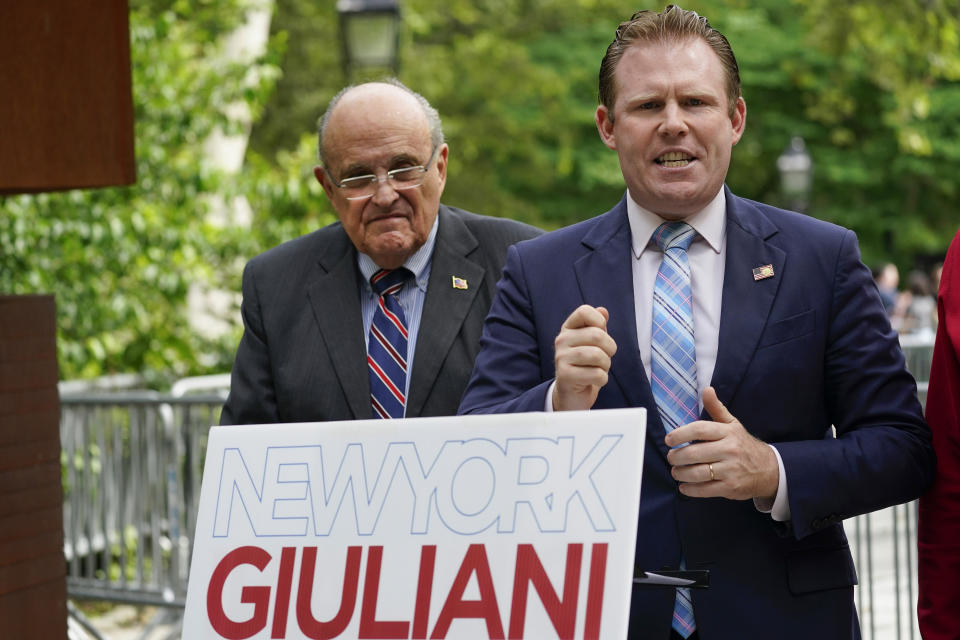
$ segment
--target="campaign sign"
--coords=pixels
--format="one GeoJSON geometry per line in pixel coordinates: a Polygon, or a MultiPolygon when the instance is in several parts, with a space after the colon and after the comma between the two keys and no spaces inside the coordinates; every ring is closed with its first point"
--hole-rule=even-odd
{"type": "Polygon", "coordinates": [[[626,638],[641,479],[646,415],[643,409],[276,425],[215,427],[210,430],[184,620],[184,638],[357,639],[595,639],[626,638]]]}

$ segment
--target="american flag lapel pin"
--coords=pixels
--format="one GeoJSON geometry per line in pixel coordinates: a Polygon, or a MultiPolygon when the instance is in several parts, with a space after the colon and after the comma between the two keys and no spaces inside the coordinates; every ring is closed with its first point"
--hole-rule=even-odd
{"type": "Polygon", "coordinates": [[[456,289],[464,290],[468,289],[467,279],[455,276],[452,276],[452,287],[456,289]]]}
{"type": "Polygon", "coordinates": [[[757,281],[764,279],[774,277],[774,270],[772,264],[769,264],[761,266],[752,269],[754,280],[757,281]]]}

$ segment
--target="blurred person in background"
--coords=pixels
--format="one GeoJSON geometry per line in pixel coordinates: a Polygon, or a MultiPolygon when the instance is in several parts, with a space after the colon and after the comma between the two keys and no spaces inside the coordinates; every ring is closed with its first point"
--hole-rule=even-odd
{"type": "Polygon", "coordinates": [[[906,317],[911,298],[909,291],[903,291],[899,290],[900,279],[899,270],[893,262],[886,262],[873,267],[871,271],[879,292],[885,310],[895,331],[905,331],[906,317]]]}
{"type": "Polygon", "coordinates": [[[891,262],[886,262],[874,266],[871,270],[874,281],[880,294],[880,298],[894,331],[907,331],[907,310],[910,306],[910,291],[900,291],[900,270],[891,262]]]}
{"type": "Polygon", "coordinates": [[[877,286],[884,307],[889,317],[893,314],[898,294],[899,278],[899,272],[895,264],[888,262],[872,266],[871,270],[873,278],[877,286]]]}
{"type": "Polygon", "coordinates": [[[908,274],[907,281],[909,296],[909,302],[906,308],[903,330],[920,335],[929,335],[932,339],[934,329],[936,325],[937,304],[930,278],[923,270],[913,270],[908,274]]]}
{"type": "MultiPolygon", "coordinates": [[[[931,287],[931,291],[935,292],[939,291],[942,274],[944,265],[943,262],[936,262],[930,271],[931,287]]],[[[938,317],[936,309],[934,317],[935,322],[938,322],[938,317]]]]}
{"type": "Polygon", "coordinates": [[[932,431],[934,448],[937,456],[937,472],[931,489],[921,497],[919,505],[918,552],[919,591],[918,596],[918,618],[922,637],[926,640],[955,640],[960,637],[960,230],[958,230],[948,251],[943,267],[937,299],[938,323],[926,404],[926,417],[932,431]]]}

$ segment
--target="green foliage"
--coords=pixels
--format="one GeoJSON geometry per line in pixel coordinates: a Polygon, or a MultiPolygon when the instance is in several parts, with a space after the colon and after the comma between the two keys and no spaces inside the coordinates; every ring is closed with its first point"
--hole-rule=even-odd
{"type": "Polygon", "coordinates": [[[501,1],[481,9],[471,2],[440,3],[423,0],[404,5],[412,37],[404,45],[404,81],[426,95],[441,112],[452,151],[445,200],[472,210],[521,219],[546,228],[556,228],[597,214],[617,202],[624,188],[616,158],[599,140],[593,118],[596,102],[596,74],[600,59],[623,12],[622,3],[602,1],[558,2],[501,1]]]}
{"type": "Polygon", "coordinates": [[[955,1],[934,0],[918,3],[860,0],[840,4],[817,0],[793,0],[804,16],[802,40],[811,51],[798,64],[805,81],[797,86],[810,128],[805,134],[817,167],[812,213],[850,227],[858,233],[867,262],[894,259],[904,268],[942,256],[957,226],[955,173],[957,166],[957,104],[955,98],[960,78],[960,51],[957,46],[960,15],[955,1]]]}
{"type": "MultiPolygon", "coordinates": [[[[0,290],[15,293],[52,292],[57,296],[61,377],[68,378],[119,372],[156,372],[162,379],[229,368],[240,330],[235,308],[228,310],[229,336],[201,337],[187,323],[186,295],[192,283],[238,293],[242,265],[255,253],[334,221],[334,214],[314,178],[316,119],[344,83],[335,2],[276,0],[269,52],[251,66],[230,65],[221,56],[222,37],[242,21],[245,0],[132,0],[131,27],[138,179],[133,187],[0,198],[0,290]],[[238,176],[220,174],[210,166],[203,146],[213,130],[237,131],[227,108],[239,100],[249,105],[256,119],[244,169],[238,176]],[[245,196],[253,216],[250,228],[223,220],[221,205],[245,196]]],[[[957,0],[906,3],[887,0],[691,0],[683,6],[699,11],[728,36],[738,57],[748,109],[746,133],[735,150],[728,182],[739,195],[782,205],[776,161],[792,136],[803,135],[814,162],[814,187],[808,213],[856,230],[867,262],[893,258],[905,270],[914,261],[941,256],[958,223],[956,173],[960,163],[960,25],[957,0]]],[[[633,9],[611,0],[403,0],[400,78],[439,108],[451,150],[446,203],[554,228],[596,215],[614,205],[625,191],[616,156],[600,142],[594,122],[598,65],[617,25],[633,9]]],[[[664,3],[644,1],[639,8],[662,9],[664,3]]],[[[379,76],[379,71],[355,77],[357,81],[379,76]]]]}
{"type": "Polygon", "coordinates": [[[276,0],[271,26],[272,38],[283,72],[265,109],[264,115],[255,126],[250,138],[250,147],[253,152],[271,160],[278,151],[297,147],[302,136],[315,131],[317,119],[330,99],[344,84],[338,36],[336,2],[317,2],[313,0],[276,0]]]}
{"type": "Polygon", "coordinates": [[[272,163],[254,152],[249,153],[244,181],[245,194],[253,212],[252,228],[257,232],[247,236],[245,256],[249,257],[287,240],[305,234],[336,221],[336,215],[313,174],[313,168],[318,164],[316,134],[308,133],[302,135],[295,149],[278,151],[272,163]]]}
{"type": "MultiPolygon", "coordinates": [[[[957,1],[931,0],[921,3],[861,0],[839,4],[826,0],[692,0],[682,5],[701,13],[728,36],[738,56],[748,108],[747,130],[735,153],[728,181],[737,194],[782,205],[776,159],[794,135],[804,136],[816,169],[809,213],[856,230],[867,261],[894,258],[905,268],[913,259],[943,252],[956,227],[955,196],[957,106],[955,94],[960,68],[957,1]]],[[[402,80],[425,95],[440,111],[452,152],[445,201],[484,213],[514,217],[551,229],[606,211],[622,194],[624,187],[615,155],[601,144],[593,122],[598,65],[617,25],[632,9],[608,0],[408,0],[403,3],[402,80]]],[[[335,19],[330,8],[318,9],[303,0],[284,0],[278,6],[276,27],[286,32],[290,46],[277,96],[292,104],[294,87],[315,89],[304,93],[312,117],[300,116],[291,128],[315,119],[341,85],[338,46],[316,47],[300,57],[293,49],[311,42],[306,24],[335,43],[335,19]]],[[[254,133],[258,150],[267,158],[284,146],[278,121],[269,111],[254,133]]],[[[662,9],[665,3],[642,2],[639,8],[662,9]]]]}
{"type": "MultiPolygon", "coordinates": [[[[237,336],[219,340],[201,338],[188,326],[185,302],[189,285],[225,271],[235,260],[238,249],[227,234],[209,222],[213,194],[228,193],[232,185],[209,166],[202,144],[217,127],[228,132],[236,127],[226,115],[226,105],[243,100],[255,106],[265,99],[270,77],[268,64],[261,64],[259,79],[251,68],[224,62],[219,50],[220,36],[240,22],[243,7],[237,2],[177,2],[133,2],[130,17],[137,174],[137,185],[129,187],[0,198],[0,290],[20,294],[42,292],[55,294],[58,311],[58,343],[61,378],[90,377],[119,372],[140,372],[165,378],[228,368],[237,336]]],[[[230,287],[236,288],[239,278],[231,278],[230,287]]]]}

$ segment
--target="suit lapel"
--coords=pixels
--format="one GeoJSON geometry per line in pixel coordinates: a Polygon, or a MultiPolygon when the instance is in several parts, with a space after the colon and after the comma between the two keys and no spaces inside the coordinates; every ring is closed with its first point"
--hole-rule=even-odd
{"type": "Polygon", "coordinates": [[[735,196],[727,188],[727,235],[726,255],[717,359],[712,381],[720,399],[725,403],[731,402],[752,358],[766,323],[784,271],[786,256],[783,250],[767,242],[778,230],[756,206],[735,196]],[[774,277],[759,280],[754,280],[753,269],[772,264],[774,277]]]}
{"type": "MultiPolygon", "coordinates": [[[[583,299],[589,305],[606,307],[610,314],[608,332],[617,344],[618,350],[612,360],[610,374],[612,381],[626,400],[624,404],[611,405],[653,408],[648,414],[648,434],[655,425],[660,425],[648,379],[645,374],[639,352],[637,337],[636,313],[633,291],[631,238],[625,198],[613,209],[599,218],[598,223],[583,239],[583,244],[592,250],[575,262],[574,267],[583,299]]],[[[665,455],[665,444],[659,442],[665,455]]]]}
{"type": "Polygon", "coordinates": [[[424,302],[417,341],[407,408],[407,415],[420,415],[442,365],[453,344],[484,281],[485,271],[482,266],[470,260],[468,256],[480,245],[464,223],[453,215],[441,205],[439,213],[439,226],[431,264],[427,295],[424,302]],[[467,289],[455,288],[452,283],[453,276],[466,280],[467,289]]]}
{"type": "MultiPolygon", "coordinates": [[[[600,219],[600,224],[584,237],[583,244],[593,250],[573,264],[584,301],[593,306],[605,306],[610,313],[608,332],[617,344],[618,349],[612,360],[610,373],[611,381],[625,398],[624,404],[613,402],[610,406],[647,407],[647,436],[662,456],[666,457],[667,449],[663,439],[663,428],[640,356],[637,335],[637,316],[633,292],[631,236],[625,199],[600,219]]],[[[600,394],[612,391],[605,388],[600,394]]]]}
{"type": "Polygon", "coordinates": [[[320,258],[318,279],[308,288],[308,296],[337,378],[346,397],[354,419],[373,418],[369,397],[369,377],[366,362],[366,348],[362,331],[356,328],[363,326],[360,304],[355,252],[346,234],[341,230],[340,236],[331,245],[320,258]]]}

